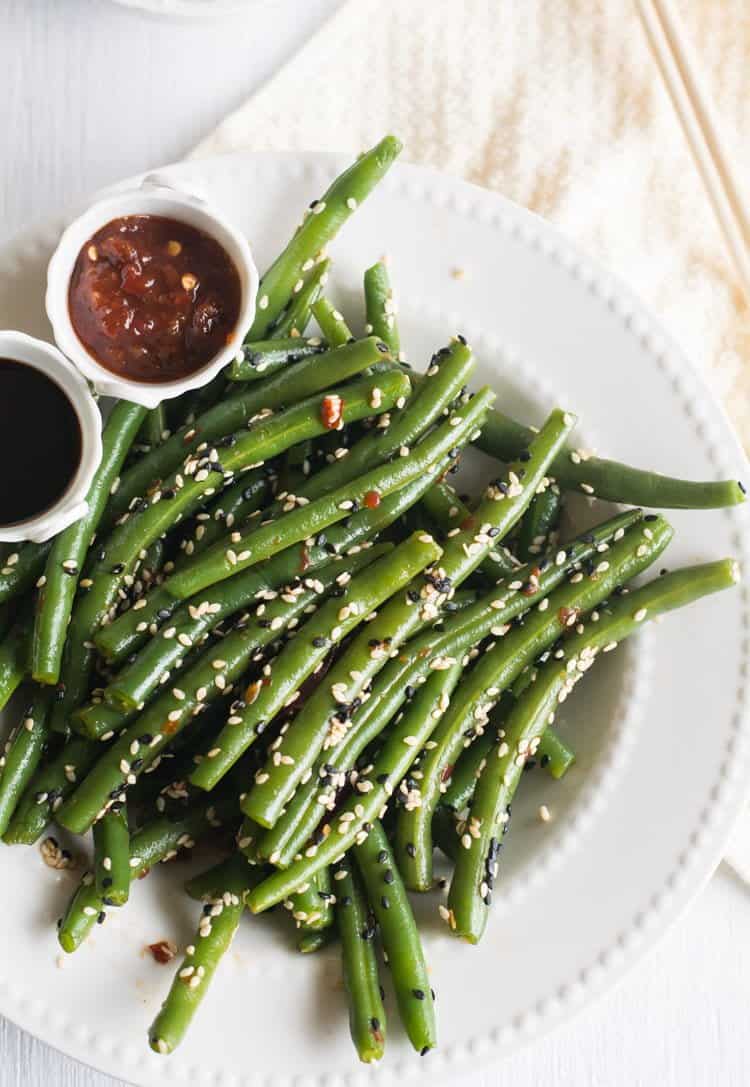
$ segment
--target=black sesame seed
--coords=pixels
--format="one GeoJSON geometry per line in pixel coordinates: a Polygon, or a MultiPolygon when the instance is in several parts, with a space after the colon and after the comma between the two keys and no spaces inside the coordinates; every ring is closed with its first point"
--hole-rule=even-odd
{"type": "Polygon", "coordinates": [[[405,846],[405,850],[408,856],[413,859],[416,857],[416,849],[414,843],[408,842],[405,846]]]}
{"type": "Polygon", "coordinates": [[[113,565],[110,572],[114,575],[118,575],[125,570],[125,564],[121,562],[113,565]]]}
{"type": "Polygon", "coordinates": [[[384,882],[387,884],[391,884],[394,882],[395,878],[393,871],[389,868],[384,874],[384,882]]]}
{"type": "Polygon", "coordinates": [[[370,1024],[372,1031],[377,1032],[380,1030],[380,1020],[376,1017],[372,1017],[370,1020],[370,1024]]]}
{"type": "Polygon", "coordinates": [[[103,888],[109,888],[113,883],[112,877],[106,877],[101,880],[103,888]]]}
{"type": "Polygon", "coordinates": [[[388,858],[388,852],[385,850],[381,850],[378,855],[377,859],[378,863],[383,864],[387,862],[388,858]]]}
{"type": "Polygon", "coordinates": [[[419,1000],[425,1000],[425,994],[423,990],[416,988],[412,990],[412,991],[415,998],[419,1000]]]}
{"type": "Polygon", "coordinates": [[[325,647],[327,643],[327,639],[322,636],[317,636],[312,639],[312,645],[316,648],[321,648],[325,647]]]}
{"type": "Polygon", "coordinates": [[[390,902],[387,896],[383,895],[381,898],[381,906],[386,910],[390,908],[390,902]]]}
{"type": "Polygon", "coordinates": [[[100,912],[97,917],[97,924],[101,924],[105,921],[106,917],[106,913],[104,911],[100,911],[100,912]]]}

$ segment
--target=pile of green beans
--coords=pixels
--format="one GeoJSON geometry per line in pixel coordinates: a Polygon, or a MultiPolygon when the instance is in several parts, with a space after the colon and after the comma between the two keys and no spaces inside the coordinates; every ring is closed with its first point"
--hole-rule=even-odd
{"type": "MultiPolygon", "coordinates": [[[[413,1049],[424,1055],[437,1045],[435,994],[409,895],[434,888],[433,853],[438,846],[452,865],[447,903],[438,908],[449,933],[476,944],[486,929],[514,795],[536,762],[555,779],[584,772],[554,721],[558,710],[596,660],[653,618],[736,584],[739,571],[730,558],[672,572],[632,588],[668,545],[674,531],[664,517],[639,507],[708,509],[744,501],[741,483],[683,481],[592,456],[571,444],[575,415],[555,408],[537,430],[502,415],[488,386],[470,391],[475,364],[469,344],[457,334],[418,371],[406,363],[390,270],[382,260],[363,273],[363,315],[351,325],[327,293],[330,241],[387,172],[401,148],[391,135],[357,159],[308,210],[289,243],[261,279],[254,322],[235,361],[207,386],[151,411],[119,401],[103,425],[103,453],[83,518],[51,541],[2,548],[0,559],[0,710],[13,698],[13,725],[0,752],[0,834],[7,845],[38,843],[51,823],[79,835],[93,829],[93,856],[58,924],[59,945],[73,954],[113,909],[123,910],[150,869],[200,845],[217,851],[213,863],[184,886],[201,907],[196,930],[147,1038],[154,1053],[169,1054],[180,1044],[240,925],[281,904],[298,953],[340,953],[353,1045],[362,1062],[377,1062],[386,1052],[386,1018],[379,957],[389,968],[397,1016],[413,1049]],[[563,532],[566,497],[572,491],[630,506],[571,539],[563,532]],[[459,494],[449,479],[472,444],[496,459],[493,476],[481,494],[459,494]]],[[[41,845],[49,864],[71,859],[50,836],[41,845]]]]}

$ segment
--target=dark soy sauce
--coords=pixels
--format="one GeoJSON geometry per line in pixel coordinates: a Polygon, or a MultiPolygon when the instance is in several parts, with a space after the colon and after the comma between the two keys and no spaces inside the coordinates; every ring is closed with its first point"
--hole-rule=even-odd
{"type": "Polygon", "coordinates": [[[58,384],[41,371],[25,363],[7,359],[0,359],[0,525],[7,526],[30,519],[50,508],[65,492],[79,467],[82,449],[82,436],[78,417],[68,397],[58,384]]]}

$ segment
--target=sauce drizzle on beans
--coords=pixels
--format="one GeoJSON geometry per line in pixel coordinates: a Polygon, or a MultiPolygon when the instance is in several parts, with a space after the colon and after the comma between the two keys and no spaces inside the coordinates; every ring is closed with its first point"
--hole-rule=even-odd
{"type": "Polygon", "coordinates": [[[236,266],[218,241],[193,226],[162,216],[134,215],[113,219],[93,235],[81,248],[70,280],[68,298],[71,323],[82,344],[98,363],[117,375],[142,382],[159,383],[185,378],[204,367],[233,338],[241,305],[241,281],[236,266]]]}

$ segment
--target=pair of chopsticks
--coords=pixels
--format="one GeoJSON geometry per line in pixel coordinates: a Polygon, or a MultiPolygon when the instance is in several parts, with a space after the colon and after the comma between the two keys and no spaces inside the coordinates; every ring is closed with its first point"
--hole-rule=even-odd
{"type": "Polygon", "coordinates": [[[672,0],[635,0],[649,43],[671,99],[740,279],[750,301],[750,211],[740,192],[736,175],[721,134],[718,121],[701,79],[696,58],[684,31],[672,0]]]}

